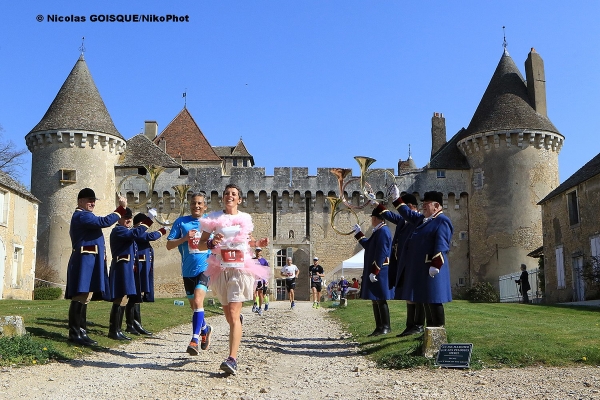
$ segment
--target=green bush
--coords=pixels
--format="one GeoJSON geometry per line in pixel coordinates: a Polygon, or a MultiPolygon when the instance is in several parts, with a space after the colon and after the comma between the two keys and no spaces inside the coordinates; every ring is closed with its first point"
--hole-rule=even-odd
{"type": "Polygon", "coordinates": [[[30,334],[21,336],[9,337],[0,337],[0,365],[23,364],[43,364],[51,360],[58,360],[65,359],[64,355],[54,349],[51,343],[47,342],[44,343],[34,340],[30,334]]]}
{"type": "Polygon", "coordinates": [[[34,289],[34,300],[56,300],[62,297],[62,289],[59,287],[38,287],[34,289]]]}
{"type": "Polygon", "coordinates": [[[467,290],[466,296],[468,300],[472,302],[483,303],[498,303],[500,299],[499,300],[499,295],[493,286],[488,282],[481,282],[474,284],[471,288],[467,290]]]}

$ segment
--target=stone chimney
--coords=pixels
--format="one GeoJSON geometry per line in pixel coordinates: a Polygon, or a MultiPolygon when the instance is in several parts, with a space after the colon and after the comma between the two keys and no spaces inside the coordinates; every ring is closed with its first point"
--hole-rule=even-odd
{"type": "Polygon", "coordinates": [[[153,141],[156,137],[158,134],[158,123],[155,121],[145,121],[144,130],[144,134],[149,140],[153,141]]]}
{"type": "Polygon", "coordinates": [[[544,65],[541,56],[536,52],[534,48],[532,48],[525,63],[525,68],[528,94],[532,105],[536,112],[546,117],[547,117],[546,94],[544,65]]]}
{"type": "Polygon", "coordinates": [[[433,156],[446,142],[446,132],[445,119],[442,113],[434,112],[432,119],[432,126],[431,130],[432,138],[432,146],[431,155],[433,156]]]}

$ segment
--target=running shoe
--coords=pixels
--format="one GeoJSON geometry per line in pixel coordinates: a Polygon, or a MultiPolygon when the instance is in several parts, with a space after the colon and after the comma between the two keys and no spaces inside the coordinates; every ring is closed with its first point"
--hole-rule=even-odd
{"type": "Polygon", "coordinates": [[[193,341],[191,341],[187,348],[186,352],[190,355],[192,356],[196,356],[199,354],[198,347],[198,343],[193,341]]]}
{"type": "Polygon", "coordinates": [[[316,309],[320,308],[320,303],[316,303],[316,307],[314,308],[318,308],[316,309]]]}
{"type": "Polygon", "coordinates": [[[244,319],[244,315],[242,314],[240,314],[240,322],[243,326],[244,319]]]}
{"type": "Polygon", "coordinates": [[[259,316],[262,316],[263,312],[263,311],[260,307],[257,312],[259,316]]]}
{"type": "Polygon", "coordinates": [[[293,300],[291,303],[291,309],[294,309],[295,306],[295,302],[293,300]]]}
{"type": "Polygon", "coordinates": [[[228,374],[235,375],[237,371],[237,363],[235,359],[231,357],[229,357],[220,365],[220,369],[224,371],[224,372],[228,374]]]}
{"type": "Polygon", "coordinates": [[[200,346],[201,350],[207,350],[209,346],[210,342],[210,337],[212,332],[212,328],[210,325],[206,325],[206,330],[204,335],[201,335],[201,341],[200,346]]]}
{"type": "Polygon", "coordinates": [[[252,310],[253,314],[255,312],[257,312],[257,306],[255,305],[253,305],[252,310]]]}
{"type": "Polygon", "coordinates": [[[312,308],[316,308],[317,307],[317,303],[315,302],[313,302],[312,308]]]}
{"type": "Polygon", "coordinates": [[[268,309],[269,304],[268,303],[266,304],[265,305],[264,311],[267,311],[268,309]]]}

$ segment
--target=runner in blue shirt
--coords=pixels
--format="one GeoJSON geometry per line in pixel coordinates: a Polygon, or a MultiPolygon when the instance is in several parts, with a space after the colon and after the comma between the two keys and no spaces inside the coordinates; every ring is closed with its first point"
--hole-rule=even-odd
{"type": "Polygon", "coordinates": [[[190,209],[191,215],[179,217],[174,223],[168,236],[167,249],[171,250],[177,247],[182,259],[182,275],[186,294],[193,312],[192,323],[192,338],[187,348],[187,353],[194,356],[199,355],[199,338],[200,340],[200,349],[204,350],[208,349],[212,330],[211,326],[205,323],[203,305],[208,286],[208,277],[205,273],[210,250],[199,250],[198,245],[202,232],[199,221],[206,211],[205,197],[204,193],[194,193],[191,198],[190,209]]]}

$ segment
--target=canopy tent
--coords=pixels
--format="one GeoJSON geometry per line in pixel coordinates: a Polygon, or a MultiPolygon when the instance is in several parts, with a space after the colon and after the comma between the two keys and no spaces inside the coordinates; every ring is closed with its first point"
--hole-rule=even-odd
{"type": "Polygon", "coordinates": [[[345,260],[332,271],[331,271],[330,275],[335,279],[339,278],[339,276],[351,274],[352,275],[358,276],[362,275],[362,272],[364,264],[364,249],[362,249],[349,259],[345,260]]]}

